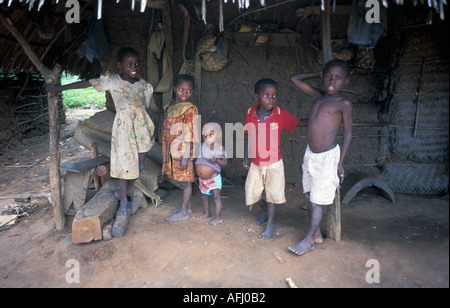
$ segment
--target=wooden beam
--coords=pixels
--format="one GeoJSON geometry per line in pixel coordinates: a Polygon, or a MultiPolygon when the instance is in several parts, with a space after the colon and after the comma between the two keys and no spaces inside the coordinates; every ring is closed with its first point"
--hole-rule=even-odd
{"type": "Polygon", "coordinates": [[[323,61],[323,65],[324,65],[332,59],[331,33],[330,24],[330,10],[331,12],[330,0],[323,0],[324,2],[325,10],[321,12],[322,28],[322,41],[323,61]]]}
{"type": "Polygon", "coordinates": [[[114,194],[119,188],[119,180],[110,180],[103,185],[99,190],[76,214],[72,224],[72,243],[87,243],[96,240],[102,240],[103,228],[113,220],[119,207],[119,201],[114,194]]]}
{"type": "MultiPolygon", "coordinates": [[[[50,143],[49,141],[50,162],[49,171],[52,202],[55,226],[57,230],[63,229],[65,224],[65,213],[62,201],[62,197],[60,176],[60,172],[58,168],[60,163],[60,153],[59,149],[60,129],[59,125],[60,123],[57,101],[57,96],[50,97],[48,94],[49,129],[50,143]]],[[[0,10],[0,22],[18,41],[29,58],[39,71],[44,78],[46,83],[51,84],[57,84],[62,67],[57,64],[52,70],[45,66],[32,48],[30,44],[15,26],[12,20],[8,17],[0,10]]]]}

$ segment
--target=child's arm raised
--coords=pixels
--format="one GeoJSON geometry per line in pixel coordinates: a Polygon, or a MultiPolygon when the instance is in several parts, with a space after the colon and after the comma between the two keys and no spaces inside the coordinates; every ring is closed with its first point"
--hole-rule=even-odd
{"type": "Polygon", "coordinates": [[[315,99],[319,99],[322,95],[321,91],[318,89],[313,87],[304,81],[304,80],[314,78],[321,78],[322,73],[318,72],[319,73],[296,73],[292,75],[291,74],[290,80],[303,92],[311,96],[315,99]]]}
{"type": "Polygon", "coordinates": [[[92,86],[90,82],[91,81],[80,81],[78,82],[77,82],[65,85],[61,85],[47,84],[46,82],[45,86],[47,91],[50,95],[50,97],[52,97],[58,93],[66,90],[75,89],[80,89],[87,88],[92,86]]]}

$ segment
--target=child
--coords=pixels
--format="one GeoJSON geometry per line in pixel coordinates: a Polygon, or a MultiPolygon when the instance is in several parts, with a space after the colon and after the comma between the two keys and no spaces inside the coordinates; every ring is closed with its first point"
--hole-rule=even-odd
{"type": "Polygon", "coordinates": [[[305,122],[281,108],[276,106],[278,97],[278,87],[276,82],[271,79],[261,79],[255,84],[254,95],[259,104],[248,109],[245,122],[244,131],[248,136],[251,146],[253,159],[251,165],[249,166],[247,145],[245,145],[243,167],[249,170],[246,181],[245,188],[246,205],[250,206],[258,202],[261,198],[261,194],[265,189],[266,200],[261,203],[262,213],[257,222],[261,224],[267,221],[266,229],[258,236],[263,239],[270,239],[273,234],[273,226],[276,210],[276,205],[285,203],[285,185],[284,166],[280,151],[280,144],[281,130],[286,129],[292,131],[298,126],[304,126],[305,122]]]}
{"type": "Polygon", "coordinates": [[[291,75],[291,81],[301,90],[316,100],[309,115],[307,137],[308,146],[305,153],[302,167],[303,171],[303,178],[302,182],[304,191],[308,200],[308,210],[310,221],[308,233],[304,239],[288,249],[298,255],[301,255],[315,248],[315,244],[324,242],[320,230],[320,224],[325,206],[333,203],[336,190],[344,178],[343,162],[351,141],[352,133],[352,103],[342,95],[340,91],[343,86],[348,83],[349,70],[347,62],[340,60],[332,60],[325,65],[322,73],[300,74],[291,75]],[[310,78],[321,78],[325,89],[324,93],[303,81],[310,78]],[[336,142],[337,132],[343,122],[344,137],[341,151],[339,146],[336,142]]]}
{"type": "Polygon", "coordinates": [[[99,78],[86,81],[82,81],[62,86],[58,85],[54,86],[46,85],[49,93],[54,94],[65,90],[86,88],[92,86],[98,91],[110,91],[116,109],[116,113],[112,129],[110,164],[110,171],[111,177],[119,179],[120,189],[115,195],[120,201],[120,206],[116,215],[126,215],[131,206],[127,198],[127,189],[144,169],[145,153],[151,149],[153,145],[154,124],[147,112],[153,92],[153,87],[143,79],[137,77],[140,68],[139,63],[139,53],[131,47],[125,47],[120,49],[117,55],[118,67],[123,71],[119,74],[111,74],[107,73],[99,78]]]}
{"type": "Polygon", "coordinates": [[[196,125],[196,115],[198,115],[198,110],[189,100],[192,96],[195,85],[195,81],[193,77],[188,75],[179,75],[174,84],[175,99],[171,104],[167,106],[166,114],[162,129],[162,151],[163,159],[162,174],[167,176],[171,179],[181,182],[183,186],[183,198],[181,208],[174,211],[176,213],[167,219],[170,222],[175,222],[181,220],[188,219],[191,211],[190,205],[190,201],[192,193],[192,184],[195,180],[195,175],[192,155],[193,151],[193,143],[198,139],[196,125]]]}
{"type": "Polygon", "coordinates": [[[227,161],[226,154],[221,142],[222,131],[221,126],[218,120],[210,119],[203,127],[202,134],[203,142],[201,146],[199,158],[196,160],[195,165],[196,172],[199,178],[199,184],[202,195],[202,202],[205,210],[205,214],[196,218],[202,219],[210,217],[209,198],[208,196],[212,194],[216,205],[216,217],[207,223],[211,225],[215,225],[222,222],[223,220],[221,216],[222,208],[221,194],[222,183],[222,179],[220,174],[221,168],[227,165],[227,161]]]}

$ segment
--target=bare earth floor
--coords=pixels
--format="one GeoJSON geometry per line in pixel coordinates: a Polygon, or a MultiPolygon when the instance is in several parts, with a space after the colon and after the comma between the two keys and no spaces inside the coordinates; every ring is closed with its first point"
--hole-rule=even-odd
{"type": "MultiPolygon", "coordinates": [[[[180,207],[181,191],[174,189],[159,208],[150,206],[137,212],[132,218],[123,237],[83,244],[73,244],[71,240],[71,217],[67,217],[65,230],[58,231],[54,228],[51,206],[44,194],[49,194],[48,175],[48,136],[26,141],[0,156],[2,178],[0,182],[0,208],[15,201],[13,197],[33,196],[37,203],[34,212],[0,234],[0,287],[121,287],[152,288],[156,287],[231,288],[289,288],[285,278],[290,278],[299,287],[371,288],[410,287],[449,287],[449,196],[418,196],[396,195],[396,203],[392,203],[371,189],[364,190],[354,198],[350,204],[342,208],[342,241],[327,239],[312,251],[302,256],[295,255],[287,249],[306,234],[308,226],[307,212],[301,209],[305,201],[302,193],[291,184],[287,185],[286,192],[288,203],[277,208],[274,239],[264,240],[257,238],[264,228],[255,222],[261,211],[256,205],[251,211],[244,205],[244,190],[240,187],[222,190],[224,222],[213,227],[195,218],[202,213],[200,192],[195,192],[192,202],[193,212],[190,219],[175,223],[166,222],[170,209],[180,207]],[[75,278],[71,261],[79,265],[79,283],[69,283],[75,278]],[[371,262],[379,265],[379,283],[370,283],[376,269],[371,262]],[[34,166],[22,172],[25,168],[7,166],[34,166]]],[[[61,163],[72,162],[89,157],[90,153],[73,141],[73,122],[69,122],[62,128],[61,163]]]]}

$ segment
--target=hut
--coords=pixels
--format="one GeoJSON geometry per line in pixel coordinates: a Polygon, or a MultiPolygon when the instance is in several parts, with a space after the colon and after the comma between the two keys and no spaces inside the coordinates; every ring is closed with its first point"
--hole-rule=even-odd
{"type": "MultiPolygon", "coordinates": [[[[158,112],[172,97],[172,79],[182,71],[196,76],[198,87],[194,98],[203,117],[218,116],[226,123],[243,123],[247,109],[253,105],[253,85],[260,78],[269,77],[279,82],[280,106],[302,118],[306,118],[313,102],[295,89],[288,78],[295,71],[319,71],[330,57],[344,59],[351,64],[352,72],[349,85],[343,90],[353,103],[354,130],[352,143],[345,164],[346,170],[384,181],[397,193],[427,194],[448,194],[449,114],[448,81],[449,53],[448,38],[442,29],[448,28],[448,9],[444,0],[433,1],[430,5],[426,1],[306,0],[209,0],[141,0],[103,1],[99,0],[57,1],[11,1],[0,1],[0,106],[2,117],[0,133],[0,149],[13,138],[20,138],[25,122],[21,115],[29,102],[24,103],[25,90],[33,84],[44,98],[43,82],[56,82],[60,69],[87,79],[98,76],[102,72],[115,70],[115,55],[121,46],[132,46],[141,53],[142,75],[156,88],[154,117],[157,123],[162,114],[158,112]],[[363,43],[348,38],[355,35],[355,14],[361,18],[374,18],[372,33],[377,32],[376,38],[363,43]]],[[[305,128],[283,134],[281,149],[286,166],[286,181],[294,183],[301,181],[301,157],[306,147],[305,128]]],[[[64,119],[60,103],[48,100],[49,116],[40,116],[48,121],[50,130],[50,146],[54,168],[50,171],[55,182],[51,199],[60,200],[58,184],[58,123],[64,119]]],[[[224,172],[225,176],[238,182],[246,177],[240,159],[234,157],[224,172]]],[[[62,227],[64,213],[55,213],[57,229],[62,227]]],[[[113,106],[108,98],[106,107],[113,112],[113,106]]],[[[41,103],[36,109],[48,108],[41,103]]],[[[34,131],[38,125],[28,129],[34,131]]]]}

